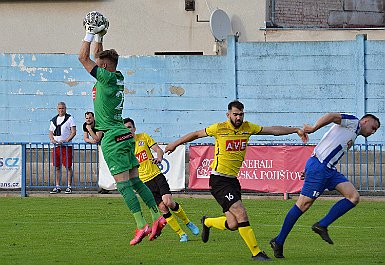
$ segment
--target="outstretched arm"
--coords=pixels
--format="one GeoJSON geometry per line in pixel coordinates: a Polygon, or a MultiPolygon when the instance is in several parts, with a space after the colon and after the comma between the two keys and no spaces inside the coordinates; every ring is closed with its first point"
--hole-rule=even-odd
{"type": "Polygon", "coordinates": [[[90,49],[91,43],[94,39],[98,43],[96,47],[98,48],[103,46],[99,46],[99,42],[102,43],[102,38],[106,31],[109,25],[108,20],[101,13],[94,11],[90,11],[86,16],[83,21],[83,25],[85,28],[86,32],[79,54],[78,58],[86,70],[90,73],[96,65],[94,61],[90,59],[90,49]],[[100,20],[102,20],[104,24],[99,25],[100,20]]]}
{"type": "Polygon", "coordinates": [[[176,148],[178,146],[185,143],[193,141],[199,138],[206,137],[207,135],[205,129],[201,129],[203,130],[196,131],[185,135],[179,139],[174,142],[168,144],[165,149],[165,152],[168,154],[172,153],[176,148]]]}
{"type": "Polygon", "coordinates": [[[152,163],[157,164],[161,163],[162,161],[164,152],[163,151],[159,146],[158,144],[153,144],[155,145],[151,146],[151,149],[155,151],[157,155],[151,159],[152,163]]]}
{"type": "Polygon", "coordinates": [[[301,129],[293,127],[279,126],[270,126],[266,127],[263,127],[260,133],[258,134],[267,135],[272,135],[276,136],[285,135],[296,133],[298,134],[298,135],[304,143],[307,143],[308,139],[308,135],[301,129]]]}
{"type": "Polygon", "coordinates": [[[79,52],[78,58],[79,60],[87,71],[90,73],[92,70],[96,65],[96,63],[92,60],[90,58],[90,49],[91,43],[87,41],[83,41],[81,48],[79,52]]]}
{"type": "Polygon", "coordinates": [[[306,124],[305,123],[303,129],[305,133],[312,133],[325,126],[331,123],[341,124],[342,117],[340,113],[328,113],[318,119],[313,126],[306,124]]]}
{"type": "Polygon", "coordinates": [[[103,46],[102,42],[94,42],[94,58],[96,57],[95,55],[100,52],[103,51],[103,46]]]}

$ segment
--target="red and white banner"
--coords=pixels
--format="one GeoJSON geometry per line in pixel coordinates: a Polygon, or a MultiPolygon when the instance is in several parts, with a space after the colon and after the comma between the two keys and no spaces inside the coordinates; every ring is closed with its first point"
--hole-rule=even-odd
{"type": "MultiPolygon", "coordinates": [[[[278,145],[276,146],[247,146],[246,155],[238,176],[241,186],[243,190],[251,190],[260,192],[281,193],[296,193],[300,191],[304,181],[300,179],[301,171],[303,171],[307,160],[310,156],[315,146],[304,146],[278,145]]],[[[209,189],[209,178],[211,171],[210,165],[214,156],[214,146],[210,145],[198,145],[196,146],[190,146],[190,170],[189,189],[197,189],[201,190],[209,189]]]]}

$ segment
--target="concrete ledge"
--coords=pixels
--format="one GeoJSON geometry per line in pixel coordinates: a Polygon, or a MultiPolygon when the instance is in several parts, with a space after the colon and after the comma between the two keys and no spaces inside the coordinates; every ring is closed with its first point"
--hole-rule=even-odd
{"type": "Polygon", "coordinates": [[[330,11],[328,19],[328,24],[331,26],[337,26],[342,25],[351,26],[358,25],[363,26],[361,25],[374,26],[384,26],[384,12],[369,12],[347,11],[330,11]]]}
{"type": "MultiPolygon", "coordinates": [[[[59,197],[63,198],[67,197],[76,198],[88,197],[109,198],[119,198],[122,196],[116,191],[112,191],[107,194],[101,194],[96,191],[81,191],[70,194],[65,194],[64,192],[59,194],[50,194],[49,191],[28,191],[28,197],[59,197]]],[[[242,199],[247,200],[285,200],[284,194],[257,193],[243,192],[242,195],[242,199]]],[[[207,191],[201,191],[193,192],[191,191],[185,192],[173,192],[173,198],[190,198],[209,199],[213,199],[212,195],[207,191]]],[[[361,197],[360,198],[361,201],[385,201],[385,191],[380,191],[378,192],[360,192],[361,197]]],[[[318,200],[339,200],[343,198],[341,195],[336,192],[325,192],[318,200]]],[[[4,191],[6,192],[0,191],[0,198],[7,197],[20,197],[20,191],[4,191]]],[[[293,202],[297,200],[300,194],[287,194],[289,195],[285,198],[293,201],[293,202]]]]}

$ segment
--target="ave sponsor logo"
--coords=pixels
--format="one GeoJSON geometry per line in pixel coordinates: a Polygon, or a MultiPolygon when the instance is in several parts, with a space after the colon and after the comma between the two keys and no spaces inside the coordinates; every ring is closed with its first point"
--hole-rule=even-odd
{"type": "Polygon", "coordinates": [[[247,144],[247,140],[245,139],[240,139],[238,140],[227,140],[226,143],[226,151],[242,151],[246,150],[247,144]]]}
{"type": "Polygon", "coordinates": [[[141,163],[149,159],[148,154],[147,156],[146,150],[144,150],[142,151],[137,154],[136,155],[137,159],[139,162],[140,163],[141,163]]]}

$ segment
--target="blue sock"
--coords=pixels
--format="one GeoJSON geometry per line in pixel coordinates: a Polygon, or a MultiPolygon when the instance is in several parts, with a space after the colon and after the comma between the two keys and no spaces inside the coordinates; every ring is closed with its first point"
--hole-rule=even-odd
{"type": "Polygon", "coordinates": [[[303,213],[298,207],[296,204],[289,210],[289,211],[286,216],[280,232],[276,239],[276,243],[279,245],[283,246],[284,243],[288,235],[292,229],[294,225],[299,218],[303,213]]]}
{"type": "Polygon", "coordinates": [[[355,206],[351,201],[345,198],[335,203],[332,207],[326,216],[320,221],[319,220],[319,225],[323,227],[327,227],[337,219],[341,216],[343,215],[355,206]]]}

